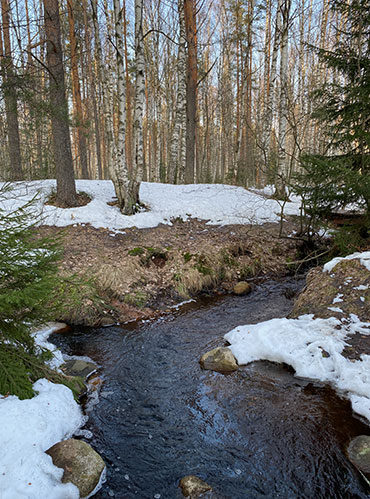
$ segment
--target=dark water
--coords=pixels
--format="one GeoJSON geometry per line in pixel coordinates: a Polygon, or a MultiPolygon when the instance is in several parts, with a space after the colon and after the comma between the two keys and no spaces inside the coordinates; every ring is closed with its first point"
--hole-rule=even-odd
{"type": "Polygon", "coordinates": [[[99,404],[90,412],[87,427],[94,435],[90,442],[102,455],[108,466],[108,480],[96,498],[180,498],[179,478],[193,473],[213,486],[214,492],[207,497],[222,499],[292,498],[367,498],[365,484],[345,457],[345,448],[351,438],[360,434],[370,434],[370,428],[352,415],[349,403],[340,399],[330,388],[295,378],[289,368],[266,362],[256,362],[228,376],[201,370],[198,363],[200,355],[211,348],[224,344],[222,335],[239,324],[252,323],[287,314],[293,303],[284,296],[285,288],[297,286],[293,281],[281,283],[268,282],[260,286],[249,296],[202,300],[160,320],[139,325],[80,331],[54,337],[66,353],[89,356],[101,364],[104,383],[99,404]]]}

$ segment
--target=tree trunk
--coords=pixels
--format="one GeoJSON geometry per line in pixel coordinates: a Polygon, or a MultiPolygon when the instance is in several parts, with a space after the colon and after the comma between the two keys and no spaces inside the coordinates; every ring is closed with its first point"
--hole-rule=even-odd
{"type": "Polygon", "coordinates": [[[75,33],[74,8],[73,0],[67,0],[69,30],[70,42],[71,62],[72,84],[73,100],[75,112],[75,117],[77,128],[79,160],[81,172],[81,177],[85,179],[89,179],[87,155],[87,149],[83,113],[78,65],[77,54],[77,45],[75,33]]]}
{"type": "Polygon", "coordinates": [[[197,43],[196,20],[196,7],[195,0],[184,0],[184,5],[185,25],[187,45],[188,54],[187,55],[187,79],[186,96],[187,110],[186,145],[186,160],[185,183],[194,183],[195,168],[196,122],[197,100],[197,43]]]}
{"type": "Polygon", "coordinates": [[[49,93],[51,112],[51,118],[54,158],[56,173],[57,193],[57,201],[63,206],[68,207],[77,205],[77,197],[75,185],[69,128],[69,124],[68,109],[65,92],[65,83],[62,51],[58,0],[43,0],[44,8],[44,13],[45,33],[47,41],[47,59],[50,84],[49,93]]]}
{"type": "Polygon", "coordinates": [[[10,37],[10,11],[9,0],[1,0],[2,20],[2,26],[4,47],[1,47],[1,69],[3,81],[4,95],[8,133],[8,141],[10,165],[11,172],[9,177],[13,180],[22,180],[23,176],[22,172],[18,116],[17,99],[16,76],[13,65],[11,44],[10,37]]]}
{"type": "Polygon", "coordinates": [[[125,128],[126,124],[125,101],[125,83],[124,60],[123,37],[123,26],[122,13],[120,5],[120,0],[114,0],[115,30],[116,57],[117,61],[117,85],[118,107],[118,126],[117,143],[113,160],[112,178],[114,185],[120,208],[123,214],[130,215],[134,213],[139,199],[139,191],[140,183],[129,178],[125,155],[125,128]]]}
{"type": "Polygon", "coordinates": [[[289,19],[291,0],[284,0],[282,8],[282,32],[281,43],[280,66],[280,91],[279,114],[278,150],[278,156],[277,175],[275,185],[276,191],[275,195],[280,199],[285,199],[286,196],[285,189],[288,173],[286,147],[286,143],[288,103],[287,97],[288,89],[288,41],[289,19]]]}
{"type": "Polygon", "coordinates": [[[186,37],[184,11],[184,3],[178,0],[179,32],[179,37],[177,70],[178,79],[175,121],[172,137],[170,149],[169,172],[168,179],[170,183],[176,183],[176,176],[182,183],[184,180],[184,176],[186,168],[186,142],[185,138],[186,122],[186,37]]]}
{"type": "Polygon", "coordinates": [[[279,47],[281,35],[281,12],[283,0],[278,0],[277,10],[276,11],[275,30],[271,66],[269,76],[269,82],[266,103],[264,111],[262,134],[262,147],[265,160],[265,174],[268,179],[269,170],[271,167],[271,133],[275,107],[275,91],[277,72],[277,66],[279,47]]]}
{"type": "Polygon", "coordinates": [[[144,165],[143,142],[143,112],[145,96],[145,87],[144,72],[145,66],[143,40],[143,0],[135,0],[135,69],[136,73],[135,92],[134,126],[135,161],[134,175],[139,183],[143,177],[144,165]]]}

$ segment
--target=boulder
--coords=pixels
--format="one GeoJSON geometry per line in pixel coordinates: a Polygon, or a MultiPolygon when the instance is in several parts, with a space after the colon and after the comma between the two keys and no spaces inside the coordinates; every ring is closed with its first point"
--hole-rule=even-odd
{"type": "Polygon", "coordinates": [[[182,492],[185,497],[196,498],[208,491],[212,491],[212,487],[198,477],[196,476],[190,475],[182,478],[179,483],[179,487],[181,488],[182,492]]]}
{"type": "Polygon", "coordinates": [[[252,288],[250,284],[248,282],[244,281],[240,281],[234,286],[233,291],[234,294],[239,296],[248,294],[251,292],[252,288]]]}
{"type": "Polygon", "coordinates": [[[370,436],[361,435],[353,439],[348,446],[347,451],[348,456],[353,465],[357,468],[368,478],[370,478],[370,436]]]}
{"type": "Polygon", "coordinates": [[[206,353],[200,358],[200,364],[203,369],[216,371],[222,373],[230,373],[238,369],[238,365],[236,359],[229,348],[223,347],[218,347],[206,353]]]}
{"type": "Polygon", "coordinates": [[[71,482],[79,488],[81,498],[87,497],[97,486],[105,469],[105,464],[103,460],[100,456],[90,445],[83,441],[74,439],[69,439],[56,444],[45,452],[51,456],[54,465],[64,470],[62,481],[64,483],[71,482]]]}
{"type": "Polygon", "coordinates": [[[79,359],[71,359],[64,363],[61,368],[66,375],[73,376],[79,376],[85,379],[89,377],[91,374],[97,370],[97,366],[95,363],[86,361],[79,359]]]}

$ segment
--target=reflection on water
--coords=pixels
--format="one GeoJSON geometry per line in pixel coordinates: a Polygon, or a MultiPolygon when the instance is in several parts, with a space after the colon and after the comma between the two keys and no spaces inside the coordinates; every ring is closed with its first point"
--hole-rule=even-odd
{"type": "Polygon", "coordinates": [[[365,485],[346,458],[344,450],[350,439],[359,434],[370,434],[369,427],[352,415],[349,402],[341,400],[330,388],[295,378],[289,368],[266,362],[256,362],[228,376],[199,369],[198,360],[203,352],[224,343],[222,335],[239,324],[256,322],[287,314],[293,304],[284,296],[284,290],[298,284],[286,281],[282,283],[269,282],[260,286],[249,296],[203,300],[152,323],[92,330],[76,330],[72,333],[55,336],[55,341],[68,353],[90,356],[102,365],[101,372],[104,382],[100,403],[90,411],[87,427],[94,435],[92,443],[108,464],[108,481],[96,498],[156,498],[169,499],[182,497],[178,485],[179,479],[188,474],[196,474],[214,487],[214,492],[207,496],[217,499],[298,498],[367,498],[365,485]]]}

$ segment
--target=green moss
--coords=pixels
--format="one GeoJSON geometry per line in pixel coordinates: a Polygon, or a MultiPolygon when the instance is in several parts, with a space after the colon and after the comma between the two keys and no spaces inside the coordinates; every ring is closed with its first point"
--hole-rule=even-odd
{"type": "Polygon", "coordinates": [[[124,297],[124,302],[131,305],[141,308],[142,308],[146,305],[147,299],[147,298],[146,294],[142,291],[139,290],[132,293],[127,293],[124,297]]]}
{"type": "Polygon", "coordinates": [[[184,254],[183,252],[183,256],[185,263],[187,263],[192,259],[193,255],[190,253],[189,252],[185,252],[184,254]]]}
{"type": "Polygon", "coordinates": [[[145,253],[145,249],[141,247],[136,247],[128,251],[128,255],[133,256],[139,256],[145,253]]]}

